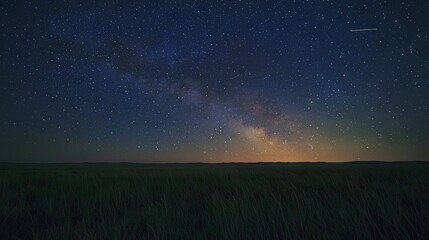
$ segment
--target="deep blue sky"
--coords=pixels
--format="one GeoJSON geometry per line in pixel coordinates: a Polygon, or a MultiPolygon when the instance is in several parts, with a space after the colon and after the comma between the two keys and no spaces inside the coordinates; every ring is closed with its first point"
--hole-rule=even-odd
{"type": "Polygon", "coordinates": [[[1,1],[1,34],[0,57],[1,61],[0,130],[1,161],[33,162],[94,161],[183,162],[196,161],[208,162],[229,161],[339,161],[362,160],[429,160],[429,128],[429,1],[408,1],[142,1],[54,1],[1,1]],[[377,31],[353,32],[349,30],[375,27],[377,31]]]}

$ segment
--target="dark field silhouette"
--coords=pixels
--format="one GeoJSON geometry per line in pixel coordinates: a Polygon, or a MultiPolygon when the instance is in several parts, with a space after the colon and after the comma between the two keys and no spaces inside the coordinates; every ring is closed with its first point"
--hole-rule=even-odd
{"type": "Polygon", "coordinates": [[[362,163],[327,164],[319,163],[285,164],[170,164],[163,165],[119,164],[0,164],[0,239],[424,239],[429,237],[429,163],[384,163],[378,164],[362,163]]]}

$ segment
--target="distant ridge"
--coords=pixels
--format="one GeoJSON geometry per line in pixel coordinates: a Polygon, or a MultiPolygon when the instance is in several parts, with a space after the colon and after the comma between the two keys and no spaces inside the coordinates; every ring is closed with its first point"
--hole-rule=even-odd
{"type": "Polygon", "coordinates": [[[405,163],[419,163],[424,164],[429,163],[429,161],[379,161],[374,160],[370,161],[359,161],[343,162],[344,163],[362,164],[368,163],[373,164],[377,164],[394,163],[402,164],[405,163]]]}

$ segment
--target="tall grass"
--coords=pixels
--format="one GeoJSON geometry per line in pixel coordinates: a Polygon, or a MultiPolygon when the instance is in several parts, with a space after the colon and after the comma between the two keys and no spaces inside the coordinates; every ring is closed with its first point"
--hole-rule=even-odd
{"type": "Polygon", "coordinates": [[[24,165],[0,164],[0,239],[425,239],[429,238],[429,164],[386,164],[228,164],[212,165],[194,164],[178,165],[90,164],[24,165]]]}

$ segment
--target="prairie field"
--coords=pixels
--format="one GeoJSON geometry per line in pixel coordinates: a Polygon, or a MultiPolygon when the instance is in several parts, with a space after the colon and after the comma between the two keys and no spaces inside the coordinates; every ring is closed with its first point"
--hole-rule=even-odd
{"type": "Polygon", "coordinates": [[[429,239],[429,163],[303,163],[213,164],[146,164],[110,163],[88,164],[0,164],[0,239],[429,239]]]}

